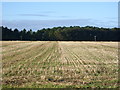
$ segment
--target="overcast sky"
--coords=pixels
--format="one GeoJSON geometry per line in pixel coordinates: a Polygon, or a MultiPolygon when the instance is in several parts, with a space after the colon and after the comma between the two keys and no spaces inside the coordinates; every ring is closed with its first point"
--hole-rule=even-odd
{"type": "Polygon", "coordinates": [[[10,28],[17,28],[20,30],[25,28],[27,29],[31,29],[36,30],[44,28],[50,28],[60,26],[88,26],[86,25],[92,26],[103,27],[107,27],[111,28],[114,27],[118,27],[118,3],[116,2],[3,2],[2,5],[3,6],[2,13],[3,26],[6,26],[10,28]]]}

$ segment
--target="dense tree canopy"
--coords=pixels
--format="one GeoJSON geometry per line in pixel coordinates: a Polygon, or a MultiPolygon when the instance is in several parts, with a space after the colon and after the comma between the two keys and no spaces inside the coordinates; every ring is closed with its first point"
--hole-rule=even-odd
{"type": "Polygon", "coordinates": [[[22,40],[35,41],[33,40],[42,41],[96,41],[94,40],[101,41],[120,41],[120,28],[101,28],[89,26],[83,27],[78,26],[62,27],[47,28],[47,29],[44,28],[40,30],[35,31],[37,32],[30,30],[32,29],[28,30],[24,29],[20,31],[21,30],[16,29],[12,30],[13,29],[9,29],[6,27],[2,27],[4,26],[0,27],[2,30],[2,40],[22,40]]]}

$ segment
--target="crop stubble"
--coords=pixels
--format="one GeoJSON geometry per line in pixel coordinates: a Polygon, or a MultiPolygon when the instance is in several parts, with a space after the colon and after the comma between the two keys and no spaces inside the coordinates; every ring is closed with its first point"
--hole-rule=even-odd
{"type": "Polygon", "coordinates": [[[3,41],[2,44],[2,68],[3,76],[2,74],[3,82],[3,87],[44,87],[44,85],[52,84],[53,85],[63,85],[63,87],[68,87],[71,85],[75,87],[86,87],[84,86],[91,87],[117,87],[118,73],[118,46],[117,42],[78,42],[52,41],[3,41]]]}

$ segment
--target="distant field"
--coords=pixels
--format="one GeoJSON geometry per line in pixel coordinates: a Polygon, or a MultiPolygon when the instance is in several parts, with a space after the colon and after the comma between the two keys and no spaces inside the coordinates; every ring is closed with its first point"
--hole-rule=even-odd
{"type": "Polygon", "coordinates": [[[107,88],[114,88],[118,87],[117,83],[118,79],[118,43],[116,42],[75,42],[69,41],[71,42],[59,41],[3,41],[2,44],[2,59],[3,75],[2,73],[3,81],[3,87],[9,88],[7,87],[34,88],[78,88],[89,87],[96,88],[94,87],[107,88]]]}

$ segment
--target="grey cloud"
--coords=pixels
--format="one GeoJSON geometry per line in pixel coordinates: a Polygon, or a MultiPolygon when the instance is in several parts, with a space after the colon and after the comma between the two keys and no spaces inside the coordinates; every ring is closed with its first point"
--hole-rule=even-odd
{"type": "Polygon", "coordinates": [[[43,11],[45,12],[40,12],[43,13],[57,13],[54,11],[43,11]]]}
{"type": "Polygon", "coordinates": [[[46,14],[55,13],[54,11],[42,11],[44,12],[40,12],[37,14],[32,14],[28,13],[24,14],[17,14],[20,16],[38,16],[45,17],[50,16],[46,14]],[[39,13],[40,13],[40,14],[39,15],[39,13]]]}
{"type": "Polygon", "coordinates": [[[33,16],[46,17],[54,17],[59,18],[57,17],[62,18],[68,18],[70,16],[55,16],[42,14],[19,14],[19,16],[33,16]]]}
{"type": "Polygon", "coordinates": [[[47,17],[49,15],[39,14],[18,14],[21,16],[38,16],[43,17],[47,17]]]}
{"type": "Polygon", "coordinates": [[[116,21],[120,18],[118,17],[105,17],[102,19],[106,19],[108,21],[116,21]]]}
{"type": "Polygon", "coordinates": [[[70,16],[60,16],[58,17],[64,18],[68,18],[70,16]]]}
{"type": "Polygon", "coordinates": [[[119,18],[117,17],[105,17],[105,18],[114,20],[113,19],[115,20],[119,18]]]}

